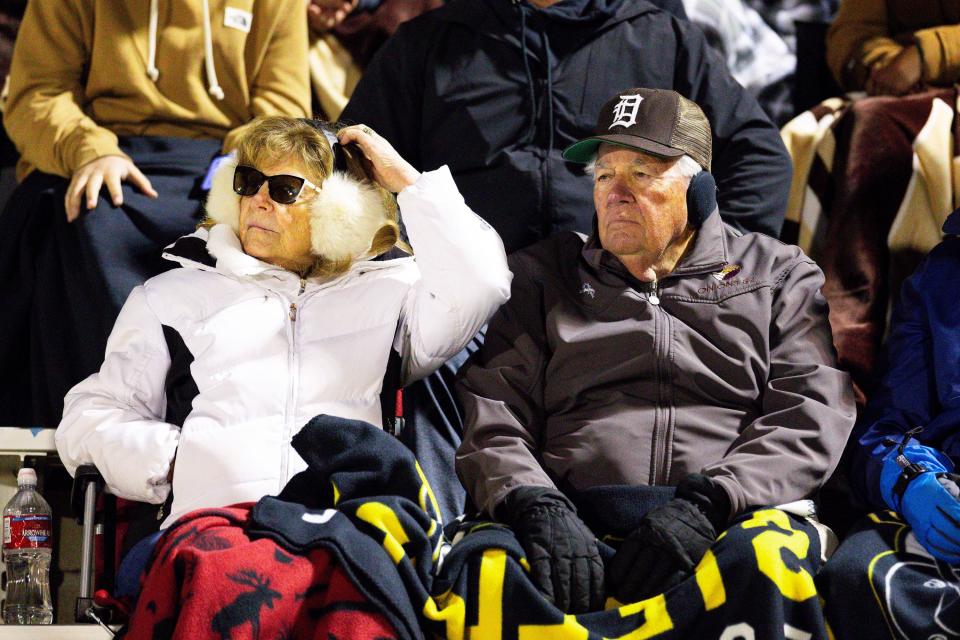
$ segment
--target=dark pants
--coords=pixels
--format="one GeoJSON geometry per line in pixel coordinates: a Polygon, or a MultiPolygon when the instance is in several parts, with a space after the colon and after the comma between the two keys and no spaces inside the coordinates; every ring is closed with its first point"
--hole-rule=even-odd
{"type": "Polygon", "coordinates": [[[117,571],[116,586],[114,596],[118,598],[128,598],[135,601],[140,591],[140,579],[146,568],[151,555],[164,531],[157,531],[140,540],[132,547],[122,559],[117,571]]]}
{"type": "Polygon", "coordinates": [[[462,440],[463,428],[462,409],[455,395],[454,387],[457,374],[470,355],[482,346],[486,328],[486,324],[462,351],[451,358],[437,371],[424,379],[413,383],[404,389],[404,410],[406,425],[399,438],[416,456],[430,484],[439,505],[444,524],[468,510],[466,493],[457,476],[454,467],[455,453],[462,440]]]}
{"type": "Polygon", "coordinates": [[[0,424],[56,427],[62,414],[63,397],[72,386],[100,368],[108,335],[127,294],[144,280],[174,266],[161,258],[162,248],[180,236],[192,232],[202,217],[202,195],[199,186],[210,160],[219,152],[220,141],[141,137],[121,139],[121,147],[149,179],[160,198],[151,199],[124,183],[122,207],[114,208],[104,187],[97,206],[72,223],[66,221],[63,200],[68,180],[34,170],[16,189],[0,217],[0,424]]]}

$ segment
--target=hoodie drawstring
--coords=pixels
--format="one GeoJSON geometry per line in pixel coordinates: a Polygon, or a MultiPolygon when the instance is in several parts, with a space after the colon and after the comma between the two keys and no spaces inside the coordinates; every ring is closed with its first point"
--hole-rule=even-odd
{"type": "MultiPolygon", "coordinates": [[[[224,92],[218,82],[213,57],[212,31],[209,4],[209,0],[202,0],[204,39],[204,54],[205,70],[208,82],[208,93],[217,100],[223,100],[225,96],[224,92]]],[[[148,62],[147,75],[153,82],[157,82],[159,75],[159,71],[156,66],[156,53],[158,12],[158,0],[151,0],[150,7],[148,45],[148,62]]]]}
{"type": "Polygon", "coordinates": [[[547,111],[548,149],[553,149],[554,145],[554,92],[552,72],[553,62],[553,56],[548,35],[545,29],[542,33],[542,39],[545,55],[546,77],[546,101],[547,111]]]}
{"type": "Polygon", "coordinates": [[[544,190],[545,202],[541,233],[544,238],[549,237],[553,230],[552,220],[551,183],[551,168],[550,161],[555,139],[554,122],[554,91],[552,74],[553,56],[547,32],[545,28],[541,33],[546,69],[546,94],[545,98],[547,113],[547,125],[548,137],[544,165],[544,190]]]}
{"type": "Polygon", "coordinates": [[[535,115],[536,103],[535,89],[529,62],[529,53],[527,45],[527,35],[526,12],[522,4],[523,0],[513,0],[520,14],[521,28],[521,32],[520,36],[522,51],[522,56],[527,84],[528,96],[531,112],[531,116],[527,136],[523,142],[529,144],[534,140],[536,132],[536,119],[535,115]]]}
{"type": "MultiPolygon", "coordinates": [[[[552,70],[554,59],[546,27],[542,27],[539,32],[543,64],[546,74],[546,83],[544,99],[546,118],[547,140],[543,162],[543,191],[548,201],[543,203],[542,211],[541,230],[542,237],[548,237],[552,231],[551,205],[549,201],[550,193],[550,157],[555,141],[554,91],[552,70]]],[[[535,86],[529,60],[530,54],[527,43],[528,30],[525,0],[512,0],[520,15],[521,32],[520,37],[524,68],[527,84],[530,113],[529,127],[522,144],[533,144],[536,138],[538,121],[538,113],[535,86]]]]}
{"type": "Polygon", "coordinates": [[[203,0],[202,4],[203,8],[204,24],[204,45],[205,65],[208,82],[208,91],[216,100],[224,100],[224,93],[218,82],[213,60],[212,31],[210,19],[209,0],[203,0]]]}
{"type": "Polygon", "coordinates": [[[147,75],[155,84],[159,77],[159,71],[156,66],[156,51],[157,33],[158,11],[158,0],[151,0],[150,5],[149,24],[148,47],[148,60],[147,75]]]}

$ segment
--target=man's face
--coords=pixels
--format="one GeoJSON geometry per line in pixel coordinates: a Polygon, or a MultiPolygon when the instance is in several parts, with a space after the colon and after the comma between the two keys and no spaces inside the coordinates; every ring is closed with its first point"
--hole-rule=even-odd
{"type": "Polygon", "coordinates": [[[599,239],[604,249],[619,257],[634,255],[656,260],[672,243],[680,238],[687,225],[686,190],[690,179],[678,175],[675,166],[678,161],[658,158],[642,152],[607,144],[601,144],[595,168],[593,197],[598,219],[599,239]]]}
{"type": "MultiPolygon", "coordinates": [[[[286,205],[275,202],[268,194],[268,185],[265,181],[255,195],[240,198],[239,235],[243,249],[246,253],[269,263],[294,271],[298,271],[312,264],[309,211],[306,202],[315,196],[315,192],[305,186],[294,204],[286,205]]],[[[254,167],[267,176],[283,174],[305,177],[307,173],[296,163],[284,161],[254,167]]]]}

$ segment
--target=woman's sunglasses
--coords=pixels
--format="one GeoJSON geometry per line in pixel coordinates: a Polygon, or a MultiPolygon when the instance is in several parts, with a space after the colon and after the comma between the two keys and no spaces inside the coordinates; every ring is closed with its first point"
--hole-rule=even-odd
{"type": "Polygon", "coordinates": [[[258,192],[265,180],[268,185],[268,192],[271,199],[277,203],[287,205],[293,204],[297,199],[305,185],[319,192],[320,188],[305,178],[296,176],[282,174],[267,176],[253,167],[242,165],[238,165],[235,170],[233,182],[233,191],[241,196],[253,196],[258,192]]]}

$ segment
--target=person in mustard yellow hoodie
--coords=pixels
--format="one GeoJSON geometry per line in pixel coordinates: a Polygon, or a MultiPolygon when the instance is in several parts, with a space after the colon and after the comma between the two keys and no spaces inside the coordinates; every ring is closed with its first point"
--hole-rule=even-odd
{"type": "Polygon", "coordinates": [[[163,270],[162,248],[193,229],[202,218],[203,183],[215,160],[233,148],[249,120],[264,115],[308,116],[310,108],[305,3],[299,0],[34,0],[29,3],[15,45],[2,121],[21,156],[16,172],[20,183],[0,217],[0,406],[0,423],[53,426],[59,421],[63,396],[71,386],[97,368],[117,312],[133,287],[163,270]]]}
{"type": "Polygon", "coordinates": [[[902,95],[916,92],[926,85],[949,86],[960,79],[960,3],[955,0],[842,0],[838,13],[828,32],[827,43],[827,61],[834,76],[844,90],[864,90],[871,95],[902,95]]]}

